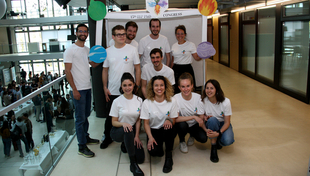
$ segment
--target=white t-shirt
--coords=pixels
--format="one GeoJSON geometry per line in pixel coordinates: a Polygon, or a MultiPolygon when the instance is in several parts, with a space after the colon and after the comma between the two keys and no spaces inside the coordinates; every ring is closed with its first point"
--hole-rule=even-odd
{"type": "Polygon", "coordinates": [[[174,71],[169,67],[165,65],[163,65],[162,69],[160,71],[156,71],[152,63],[148,63],[142,68],[141,79],[146,80],[147,82],[151,80],[152,77],[156,76],[161,75],[165,77],[170,81],[171,85],[174,85],[175,83],[174,71]]]}
{"type": "MultiPolygon", "coordinates": [[[[192,96],[190,100],[186,100],[182,97],[181,93],[174,95],[174,97],[176,100],[178,105],[179,111],[179,116],[194,116],[203,115],[204,113],[203,104],[201,100],[201,96],[199,94],[192,92],[192,96]]],[[[186,121],[190,127],[196,124],[198,122],[194,119],[186,121]]]]}
{"type": "Polygon", "coordinates": [[[171,100],[172,98],[171,102],[167,102],[165,99],[163,102],[159,103],[154,100],[154,101],[147,99],[143,102],[142,107],[140,118],[143,119],[149,119],[149,124],[152,129],[159,129],[164,126],[163,125],[166,119],[169,118],[177,118],[178,116],[178,109],[176,101],[172,96],[171,100]]]}
{"type": "Polygon", "coordinates": [[[180,45],[179,45],[177,41],[176,43],[172,45],[171,52],[172,52],[172,56],[174,56],[174,63],[177,64],[181,65],[190,64],[192,63],[193,58],[192,54],[197,53],[196,47],[194,43],[187,41],[186,42],[180,45]]]}
{"type": "Polygon", "coordinates": [[[90,69],[88,56],[89,52],[90,49],[86,46],[82,47],[80,47],[75,44],[73,44],[65,50],[64,55],[64,63],[72,63],[71,73],[73,78],[74,83],[78,91],[79,90],[83,90],[90,89],[91,87],[91,82],[90,69]]]}
{"type": "Polygon", "coordinates": [[[113,95],[120,95],[119,89],[121,85],[121,78],[123,74],[123,73],[127,72],[131,73],[132,76],[135,77],[134,70],[134,65],[140,64],[139,55],[138,57],[137,49],[131,45],[127,44],[122,48],[115,48],[115,46],[114,45],[106,49],[107,54],[107,58],[104,62],[103,67],[107,67],[109,68],[108,73],[108,88],[112,96],[113,95]]]}
{"type": "MultiPolygon", "coordinates": [[[[132,40],[130,44],[131,45],[137,48],[138,50],[138,42],[134,40],[132,40]]],[[[115,42],[112,38],[109,42],[109,47],[113,46],[114,44],[115,46],[115,42]]]]}
{"type": "Polygon", "coordinates": [[[209,101],[208,97],[205,97],[203,103],[204,101],[204,109],[205,115],[209,116],[210,115],[217,118],[220,122],[222,122],[224,121],[224,117],[227,116],[232,115],[231,104],[229,99],[227,97],[222,103],[216,104],[214,104],[209,101]]]}
{"type": "Polygon", "coordinates": [[[163,36],[164,35],[159,34],[159,38],[155,40],[150,37],[150,35],[148,35],[142,38],[139,43],[138,51],[141,56],[141,66],[143,67],[145,64],[150,63],[151,63],[150,54],[151,50],[155,48],[157,48],[161,49],[162,52],[165,59],[165,53],[171,53],[169,43],[167,37],[163,36]]]}
{"type": "Polygon", "coordinates": [[[117,117],[119,122],[126,123],[127,123],[133,126],[136,122],[140,115],[142,103],[142,99],[141,98],[136,96],[137,95],[133,95],[133,98],[129,100],[122,95],[121,95],[113,101],[109,115],[113,117],[117,117]]]}

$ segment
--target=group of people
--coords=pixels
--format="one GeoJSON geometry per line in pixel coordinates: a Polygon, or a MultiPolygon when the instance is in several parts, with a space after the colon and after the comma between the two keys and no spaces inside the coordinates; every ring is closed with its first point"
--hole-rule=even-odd
{"type": "MultiPolygon", "coordinates": [[[[106,49],[107,57],[103,64],[102,78],[105,97],[110,117],[106,117],[104,133],[104,139],[100,145],[101,150],[107,148],[113,141],[122,142],[121,150],[128,153],[130,160],[130,171],[135,175],[145,175],[137,164],[143,163],[145,156],[142,143],[139,137],[140,129],[143,123],[147,138],[147,149],[150,155],[161,157],[165,155],[165,163],[163,167],[163,173],[169,173],[172,169],[173,162],[172,154],[174,139],[178,133],[180,140],[180,150],[184,153],[188,152],[188,146],[193,145],[195,140],[204,144],[210,138],[212,144],[210,158],[211,162],[219,162],[217,150],[234,142],[234,137],[230,121],[232,115],[230,100],[225,97],[219,83],[212,79],[206,82],[202,96],[193,92],[195,85],[194,73],[191,64],[193,59],[201,60],[197,54],[195,45],[191,42],[185,40],[186,34],[186,28],[182,25],[176,27],[175,34],[178,41],[170,50],[167,38],[159,33],[161,28],[161,22],[157,19],[151,19],[149,23],[151,34],[141,39],[139,43],[134,40],[138,29],[137,24],[132,21],[128,22],[125,27],[117,24],[112,30],[112,40],[110,46],[106,49]],[[191,134],[186,144],[185,137],[187,133],[191,134]],[[162,144],[165,143],[165,152],[162,144]],[[178,89],[180,93],[174,94],[178,89]],[[166,55],[165,65],[163,62],[166,55]]],[[[77,42],[65,51],[64,56],[65,69],[68,81],[72,88],[73,101],[76,108],[75,115],[75,121],[77,137],[79,147],[78,154],[88,157],[92,157],[96,155],[88,148],[86,144],[98,144],[99,140],[90,138],[88,131],[89,125],[87,118],[90,114],[91,94],[91,89],[89,65],[96,68],[99,64],[88,60],[89,48],[84,45],[88,34],[88,27],[83,24],[79,24],[76,29],[77,42]]]]}

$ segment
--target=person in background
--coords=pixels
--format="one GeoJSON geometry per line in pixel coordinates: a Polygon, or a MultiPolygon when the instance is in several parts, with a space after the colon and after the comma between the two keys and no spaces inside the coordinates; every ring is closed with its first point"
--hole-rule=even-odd
{"type": "Polygon", "coordinates": [[[3,144],[4,146],[4,150],[5,158],[9,158],[10,157],[11,145],[12,140],[11,138],[9,125],[8,121],[3,121],[3,124],[1,129],[0,130],[0,134],[2,137],[3,144]]]}
{"type": "Polygon", "coordinates": [[[73,118],[74,106],[72,99],[69,94],[66,94],[66,98],[69,105],[70,114],[71,118],[73,118]]]}
{"type": "Polygon", "coordinates": [[[211,141],[211,149],[210,160],[216,164],[219,160],[217,153],[217,150],[222,148],[222,146],[226,146],[230,145],[235,141],[232,126],[230,122],[231,117],[232,113],[230,100],[224,96],[224,94],[218,81],[213,79],[209,79],[205,84],[203,93],[202,98],[204,105],[205,117],[205,124],[207,128],[207,135],[211,141]]]}
{"type": "Polygon", "coordinates": [[[4,90],[3,97],[4,105],[7,106],[11,104],[12,100],[12,92],[10,91],[11,92],[5,91],[4,90]]]}
{"type": "Polygon", "coordinates": [[[41,94],[36,95],[33,99],[32,97],[32,100],[33,102],[35,107],[35,111],[36,121],[38,122],[40,121],[41,109],[42,101],[41,94]]]}
{"type": "Polygon", "coordinates": [[[20,73],[20,75],[22,79],[22,80],[26,81],[26,76],[27,74],[24,70],[23,68],[20,73]]]}
{"type": "Polygon", "coordinates": [[[26,151],[28,154],[29,150],[30,152],[28,142],[25,136],[25,132],[27,132],[27,128],[25,122],[24,124],[23,117],[21,116],[17,118],[17,121],[13,126],[11,130],[12,133],[15,129],[16,128],[20,128],[22,133],[22,134],[19,139],[17,139],[15,140],[17,144],[20,155],[20,157],[24,157],[23,151],[21,145],[21,139],[24,142],[26,151]]]}
{"type": "Polygon", "coordinates": [[[16,87],[16,101],[17,101],[22,98],[22,93],[21,95],[20,87],[16,87]]]}
{"type": "Polygon", "coordinates": [[[24,113],[23,116],[24,122],[26,123],[27,131],[26,130],[25,134],[28,144],[29,148],[32,149],[34,148],[34,142],[32,136],[33,130],[32,123],[29,119],[28,117],[28,113],[24,113]]]}
{"type": "Polygon", "coordinates": [[[154,76],[149,82],[147,88],[147,99],[143,103],[140,118],[144,120],[144,126],[147,136],[147,148],[150,155],[160,157],[164,156],[163,143],[165,143],[165,151],[166,153],[165,158],[165,162],[163,168],[163,173],[169,173],[172,169],[173,162],[172,157],[172,153],[174,141],[176,134],[175,124],[175,120],[178,116],[178,108],[176,100],[172,97],[173,95],[173,88],[171,84],[168,79],[163,76],[154,76]]]}

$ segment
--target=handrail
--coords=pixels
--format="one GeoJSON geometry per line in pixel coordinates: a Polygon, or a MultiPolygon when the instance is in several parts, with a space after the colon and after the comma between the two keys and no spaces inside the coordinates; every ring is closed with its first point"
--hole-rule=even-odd
{"type": "Polygon", "coordinates": [[[53,85],[59,82],[64,79],[65,79],[66,75],[64,75],[60,77],[47,84],[33,92],[24,97],[23,97],[17,101],[4,108],[0,111],[0,116],[2,116],[4,115],[11,110],[16,107],[17,107],[22,104],[26,102],[30,99],[43,92],[44,91],[46,91],[46,89],[51,87],[53,85]]]}

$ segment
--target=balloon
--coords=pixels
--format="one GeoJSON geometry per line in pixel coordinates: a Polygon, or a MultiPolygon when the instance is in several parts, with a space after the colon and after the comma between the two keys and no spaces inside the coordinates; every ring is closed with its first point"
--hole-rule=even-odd
{"type": "Polygon", "coordinates": [[[99,45],[96,45],[91,48],[88,57],[89,55],[90,60],[96,63],[100,63],[104,62],[107,56],[107,52],[106,51],[103,47],[99,45]]]}
{"type": "Polygon", "coordinates": [[[106,7],[104,3],[100,1],[96,1],[92,0],[90,1],[90,5],[88,7],[88,13],[90,17],[91,18],[96,21],[98,21],[104,19],[104,16],[105,18],[107,12],[106,7]]]}
{"type": "Polygon", "coordinates": [[[6,9],[7,5],[5,0],[0,0],[0,19],[5,15],[6,11],[6,9]]]}
{"type": "Polygon", "coordinates": [[[216,51],[213,46],[210,42],[203,42],[199,44],[197,48],[197,53],[200,58],[205,59],[209,58],[215,55],[216,53],[216,51]]]}

